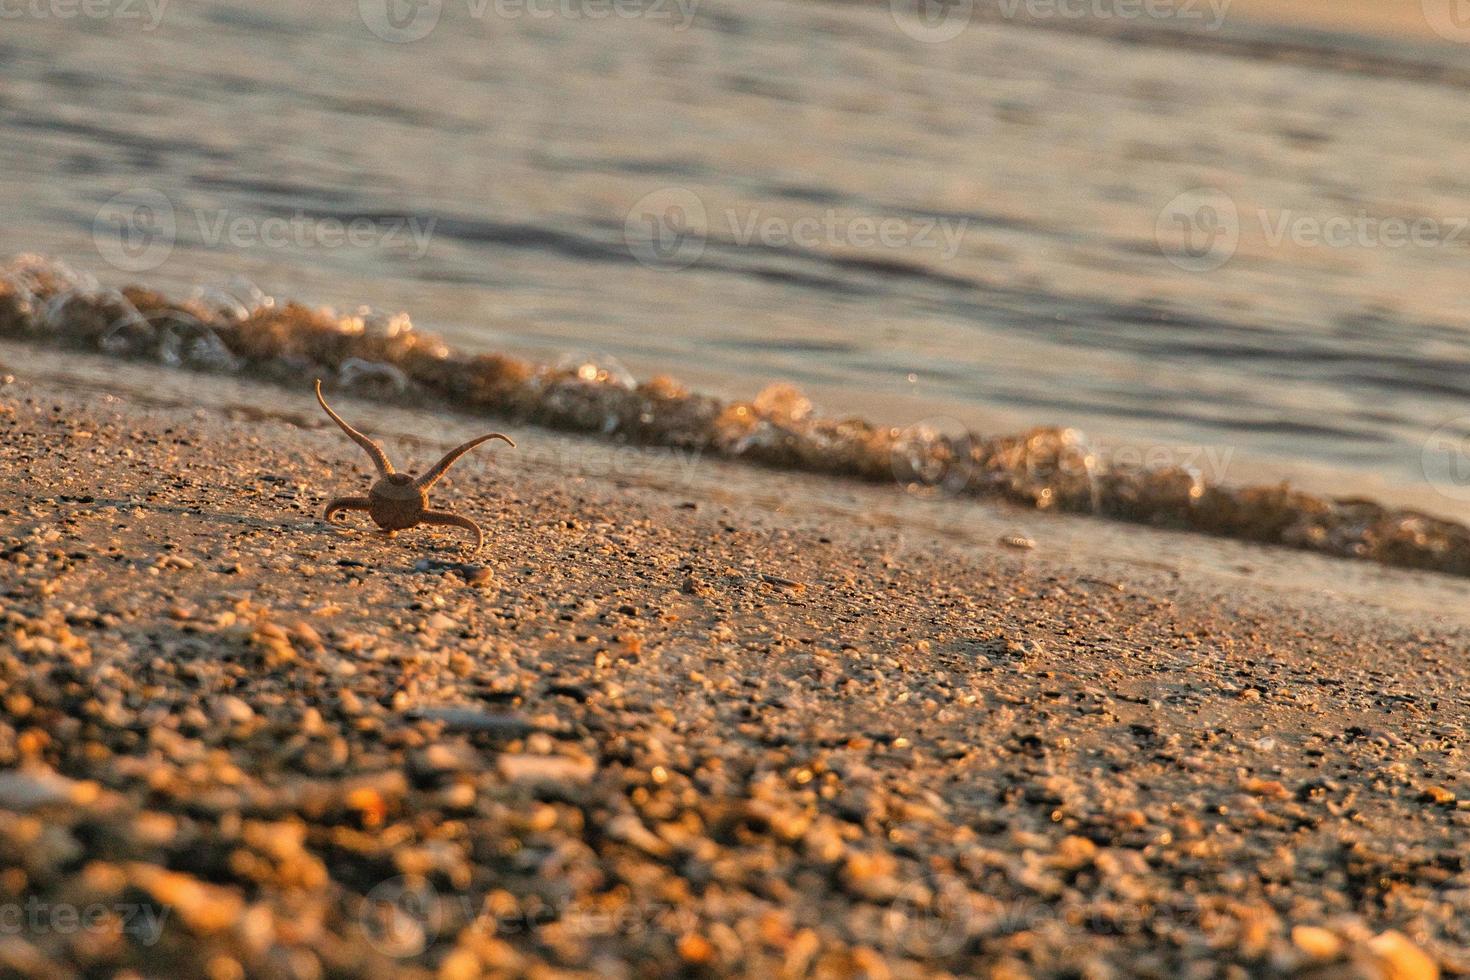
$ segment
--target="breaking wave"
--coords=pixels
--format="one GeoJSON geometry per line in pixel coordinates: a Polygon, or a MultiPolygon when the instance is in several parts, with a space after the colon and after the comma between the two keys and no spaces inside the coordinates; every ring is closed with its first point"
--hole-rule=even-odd
{"type": "Polygon", "coordinates": [[[247,282],[194,290],[188,297],[172,298],[140,285],[109,289],[54,259],[23,254],[0,266],[0,336],[156,362],[192,371],[251,375],[295,386],[323,376],[343,390],[408,404],[429,403],[641,444],[687,448],[783,468],[896,484],[912,491],[1001,499],[1041,510],[1087,514],[1458,575],[1470,575],[1470,530],[1461,524],[1356,498],[1333,499],[1279,485],[1235,487],[1211,482],[1189,467],[1130,465],[1099,454],[1072,428],[1037,428],[1015,435],[987,436],[923,424],[903,428],[816,416],[808,399],[790,385],[772,385],[750,400],[724,400],[692,392],[667,375],[637,382],[617,365],[577,356],[544,366],[501,354],[465,354],[414,328],[409,316],[362,309],[346,312],[277,300],[247,282]]]}

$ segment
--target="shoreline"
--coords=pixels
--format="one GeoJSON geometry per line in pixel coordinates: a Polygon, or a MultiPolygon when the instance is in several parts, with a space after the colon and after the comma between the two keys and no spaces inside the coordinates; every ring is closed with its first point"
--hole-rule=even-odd
{"type": "Polygon", "coordinates": [[[236,297],[204,294],[192,300],[175,300],[138,285],[106,290],[77,276],[56,260],[22,255],[0,273],[0,337],[160,362],[199,373],[256,375],[279,384],[303,385],[320,376],[336,387],[398,404],[428,405],[613,438],[621,442],[711,453],[782,470],[797,470],[970,499],[996,498],[1044,511],[1077,513],[1287,547],[1401,567],[1470,577],[1470,528],[1457,522],[1356,497],[1330,498],[1279,485],[1242,487],[1213,482],[1186,466],[1113,465],[1071,429],[1038,427],[1015,435],[989,436],[919,424],[900,429],[857,418],[835,419],[816,416],[807,397],[791,385],[773,384],[749,400],[726,401],[690,391],[665,374],[640,382],[592,359],[550,368],[505,355],[456,353],[437,337],[414,330],[407,314],[341,314],[292,302],[248,305],[236,297]]]}
{"type": "MultiPolygon", "coordinates": [[[[841,484],[806,475],[778,477],[712,458],[680,471],[651,448],[600,474],[566,465],[600,444],[519,424],[509,432],[526,451],[466,458],[434,496],[486,525],[487,546],[471,556],[454,533],[416,529],[387,542],[357,521],[331,527],[317,519],[323,501],[366,485],[367,459],[316,411],[310,396],[229,378],[230,394],[197,394],[202,379],[134,362],[119,373],[154,402],[26,374],[1,389],[6,588],[0,844],[27,875],[0,881],[0,903],[152,910],[159,932],[33,930],[0,944],[0,962],[31,976],[64,976],[82,967],[194,973],[295,963],[294,973],[471,977],[476,971],[941,976],[1177,975],[1234,964],[1254,976],[1382,976],[1394,969],[1470,968],[1453,905],[1465,873],[1445,864],[1470,818],[1470,792],[1454,759],[1470,707],[1457,650],[1470,634],[1350,598],[1290,593],[1041,546],[1028,552],[837,520],[806,502],[842,496],[841,484]]],[[[342,397],[337,410],[377,434],[402,467],[433,458],[474,424],[342,397]]],[[[1284,576],[1334,561],[1279,551],[1284,576]]],[[[981,501],[968,506],[1013,523],[1023,511],[981,501]]]]}

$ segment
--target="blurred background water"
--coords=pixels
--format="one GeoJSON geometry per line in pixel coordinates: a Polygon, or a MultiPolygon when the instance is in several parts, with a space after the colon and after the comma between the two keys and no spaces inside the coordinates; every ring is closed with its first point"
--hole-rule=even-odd
{"type": "Polygon", "coordinates": [[[369,0],[234,2],[29,0],[0,7],[0,252],[48,252],[114,286],[135,280],[173,290],[243,275],[275,296],[402,311],[462,348],[515,351],[551,361],[572,350],[613,357],[641,377],[665,371],[710,392],[747,397],[773,380],[798,383],[824,411],[902,424],[940,415],[987,432],[1049,423],[1076,426],[1101,442],[1191,456],[1212,480],[1286,479],[1334,493],[1366,492],[1470,518],[1470,311],[1470,24],[1453,1],[1156,0],[1144,17],[1140,0],[955,0],[943,6],[809,0],[369,0]]]}

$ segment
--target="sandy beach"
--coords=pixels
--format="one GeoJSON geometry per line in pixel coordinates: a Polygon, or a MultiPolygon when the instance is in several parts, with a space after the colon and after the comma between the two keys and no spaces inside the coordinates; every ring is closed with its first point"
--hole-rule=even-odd
{"type": "Polygon", "coordinates": [[[1470,177],[1470,27],[1463,0],[859,0],[365,0],[311,5],[278,0],[28,0],[0,6],[0,796],[0,980],[288,980],[689,977],[1046,980],[1426,980],[1470,976],[1470,382],[1470,177]],[[379,469],[316,402],[316,382],[341,415],[378,441],[400,471],[379,519],[435,508],[460,520],[381,534],[360,508],[379,469]],[[421,502],[410,475],[493,429],[421,502]]]}
{"type": "MultiPolygon", "coordinates": [[[[1024,528],[1034,548],[871,518],[879,489],[589,441],[525,426],[508,428],[520,447],[471,457],[434,494],[487,528],[479,554],[456,529],[415,529],[387,541],[362,520],[320,521],[326,499],[366,489],[370,465],[302,392],[8,344],[0,352],[14,380],[0,389],[3,631],[0,635],[0,907],[33,923],[0,935],[0,969],[18,975],[382,976],[595,975],[1122,977],[1429,977],[1470,972],[1470,876],[1461,847],[1470,816],[1463,750],[1467,720],[1465,627],[1373,600],[1460,582],[1286,551],[1130,528],[1151,563],[1098,546],[1059,547],[1077,527],[1108,525],[967,502],[983,528],[1024,528]],[[1253,562],[1299,589],[1253,586],[1233,570],[1253,562]],[[1352,573],[1377,578],[1355,594],[1352,573]]],[[[334,400],[408,469],[484,428],[484,421],[387,408],[345,395],[334,400]]]]}

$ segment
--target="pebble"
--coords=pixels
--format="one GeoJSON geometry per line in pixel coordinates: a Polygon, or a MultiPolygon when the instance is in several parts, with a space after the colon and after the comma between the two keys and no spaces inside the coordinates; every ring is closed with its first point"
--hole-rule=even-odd
{"type": "Polygon", "coordinates": [[[222,723],[237,724],[244,724],[254,720],[255,712],[247,702],[233,695],[227,695],[216,699],[214,706],[215,718],[222,723]]]}
{"type": "Polygon", "coordinates": [[[1340,956],[1344,948],[1344,942],[1337,934],[1325,928],[1307,925],[1295,925],[1290,932],[1292,943],[1302,952],[1313,959],[1324,960],[1332,960],[1340,956]]]}
{"type": "Polygon", "coordinates": [[[1070,871],[1079,870],[1092,864],[1098,853],[1098,847],[1089,839],[1074,835],[1064,838],[1058,845],[1052,857],[1057,867],[1070,871]]]}
{"type": "Polygon", "coordinates": [[[411,712],[413,717],[444,723],[446,731],[482,733],[504,739],[523,738],[536,730],[536,725],[524,716],[504,713],[493,713],[470,707],[424,707],[411,712]]]}
{"type": "Polygon", "coordinates": [[[591,759],[546,755],[514,754],[503,754],[497,760],[497,768],[502,777],[510,782],[539,784],[584,783],[592,779],[598,769],[591,759]]]}
{"type": "Polygon", "coordinates": [[[608,821],[605,831],[610,838],[630,845],[651,856],[664,858],[673,850],[668,843],[653,833],[633,814],[622,814],[608,821]]]}
{"type": "Polygon", "coordinates": [[[494,571],[489,566],[478,564],[449,561],[440,559],[425,558],[417,560],[412,569],[417,572],[429,572],[442,574],[447,571],[457,574],[469,585],[483,585],[494,579],[494,571]]]}
{"type": "Polygon", "coordinates": [[[479,756],[466,746],[453,746],[442,744],[434,744],[411,757],[408,768],[416,774],[422,776],[437,776],[449,773],[473,771],[481,768],[479,756]]]}
{"type": "Polygon", "coordinates": [[[171,910],[195,933],[207,935],[225,930],[241,921],[245,904],[240,894],[233,890],[205,883],[190,875],[147,864],[135,863],[128,867],[129,877],[166,909],[171,910]]]}
{"type": "Polygon", "coordinates": [[[1402,933],[1390,929],[1376,936],[1368,942],[1368,950],[1383,973],[1384,980],[1439,980],[1440,970],[1436,962],[1402,933]]]}
{"type": "Polygon", "coordinates": [[[713,945],[704,937],[696,934],[687,934],[680,937],[675,945],[680,958],[691,965],[702,966],[712,961],[716,955],[713,945]]]}
{"type": "Polygon", "coordinates": [[[95,786],[79,782],[62,776],[48,768],[32,767],[24,769],[0,772],[0,807],[7,810],[26,811],[48,806],[81,802],[95,795],[95,786]]]}
{"type": "Polygon", "coordinates": [[[1290,797],[1290,792],[1284,784],[1276,780],[1265,780],[1257,778],[1249,778],[1242,783],[1242,787],[1246,792],[1256,796],[1274,799],[1285,799],[1290,797]]]}
{"type": "Polygon", "coordinates": [[[1005,655],[1016,660],[1024,661],[1041,656],[1045,653],[1045,646],[1038,638],[1027,636],[1017,638],[1005,637],[1000,639],[1000,646],[1005,655]]]}
{"type": "Polygon", "coordinates": [[[1456,793],[1442,786],[1436,785],[1430,785],[1425,787],[1420,796],[1420,801],[1445,806],[1450,806],[1455,804],[1457,800],[1456,793]]]}

